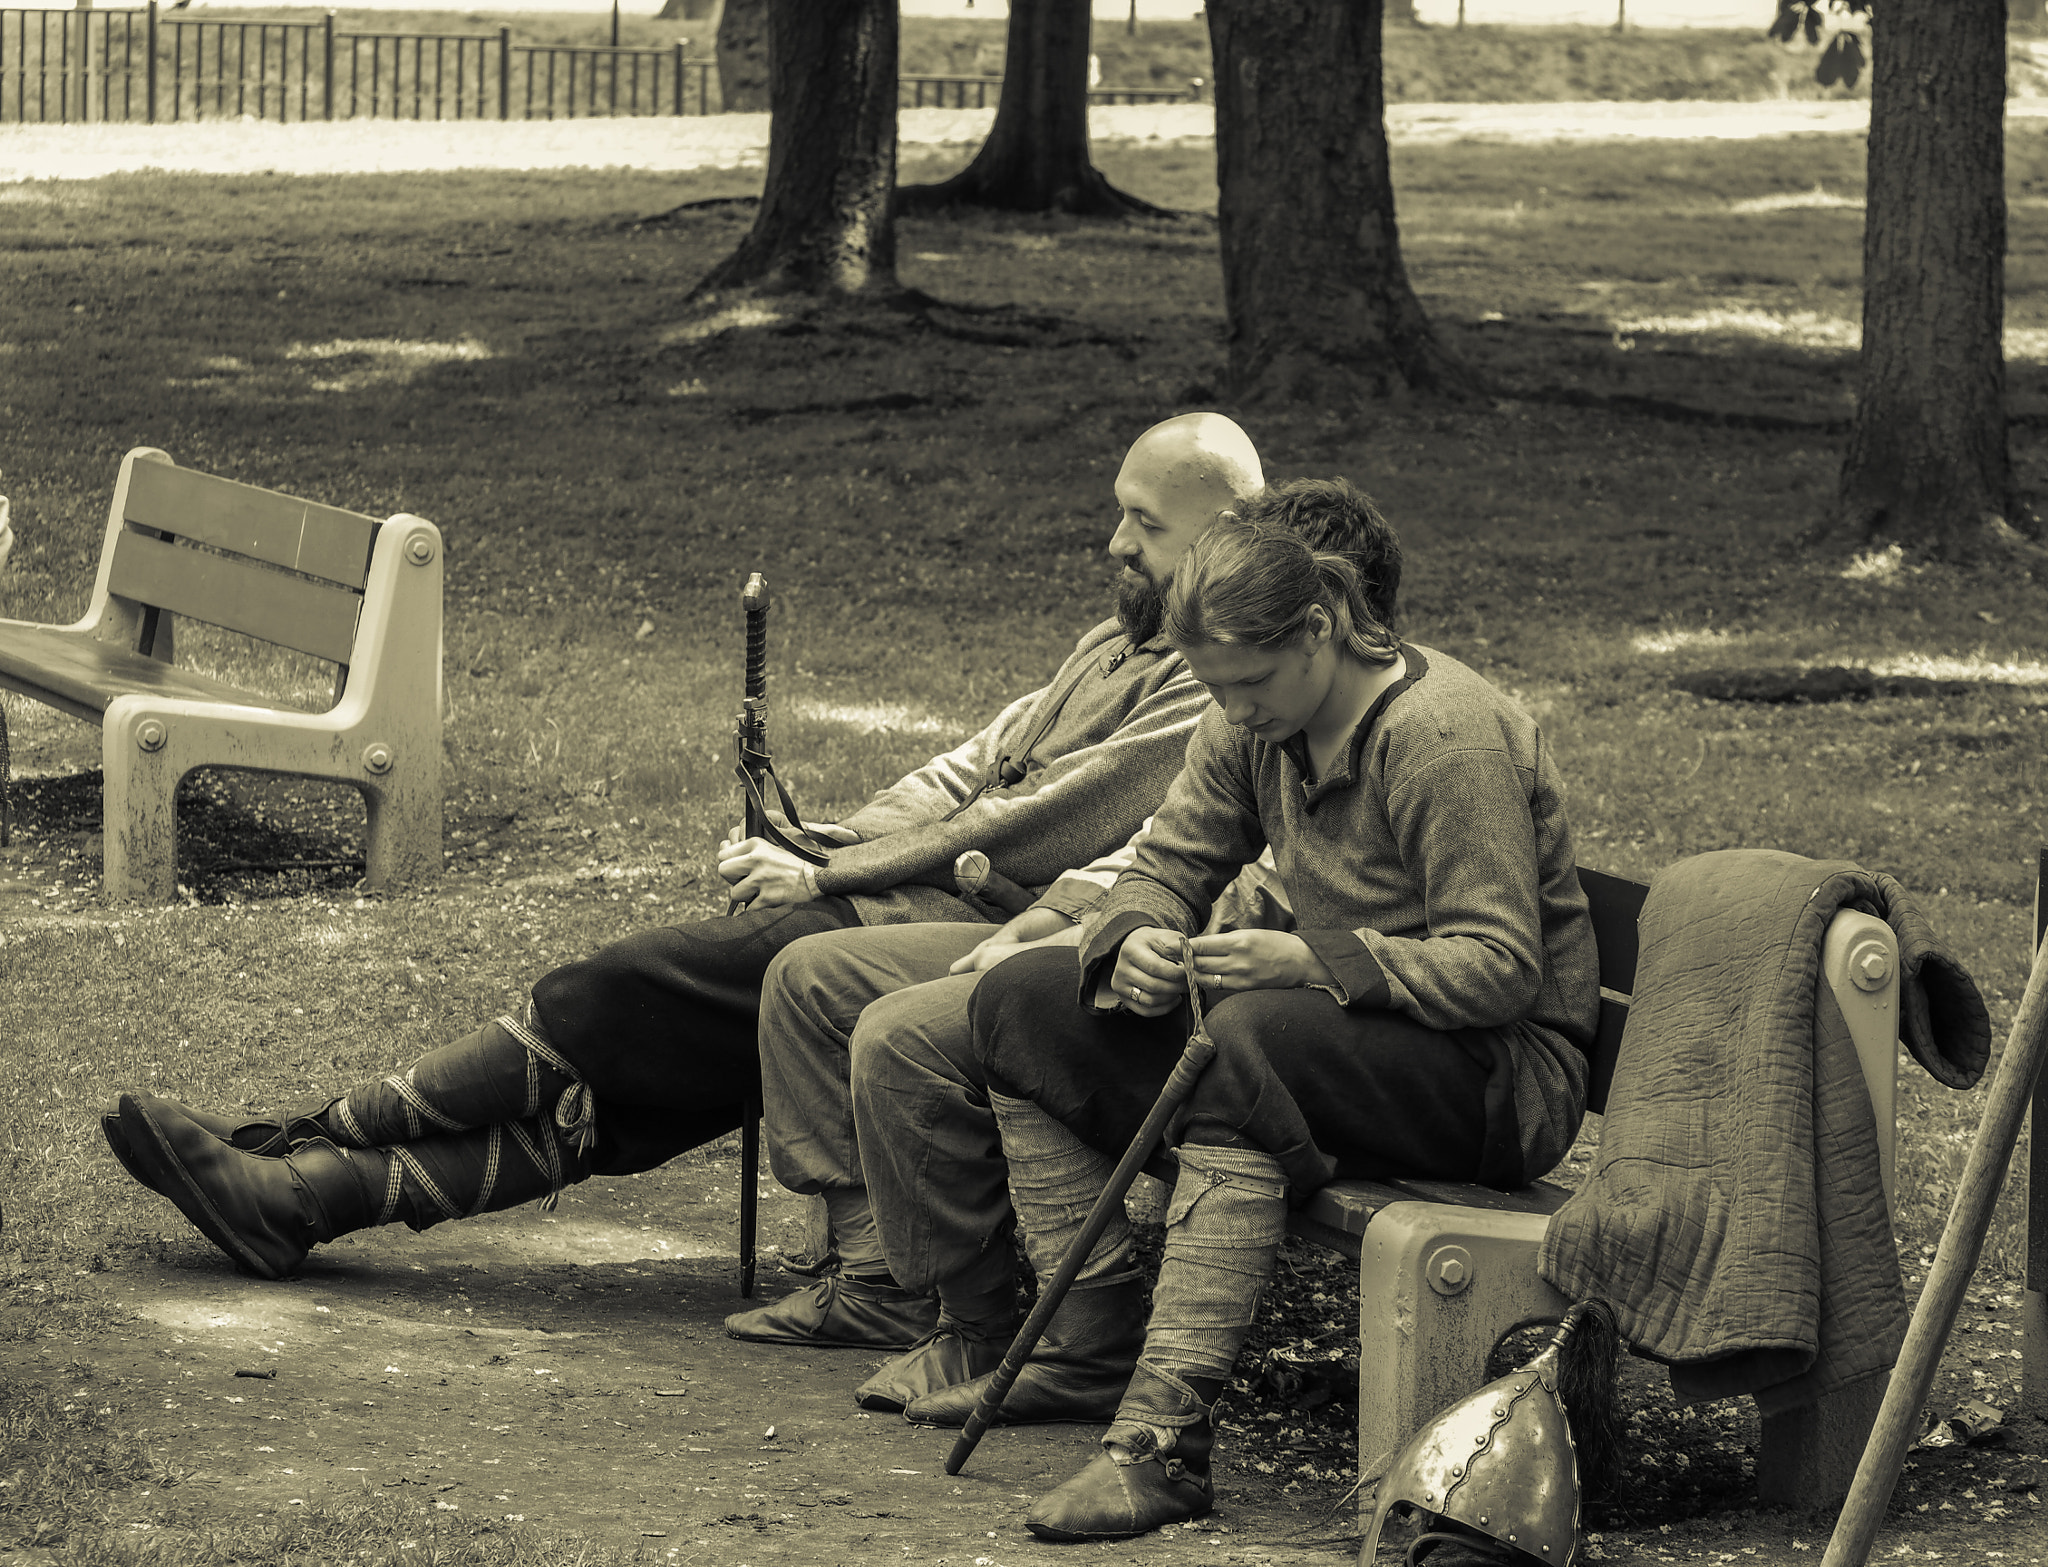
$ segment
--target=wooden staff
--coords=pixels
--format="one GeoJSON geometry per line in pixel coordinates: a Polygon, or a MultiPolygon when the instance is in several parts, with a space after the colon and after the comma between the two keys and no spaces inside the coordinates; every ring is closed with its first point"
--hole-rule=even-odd
{"type": "Polygon", "coordinates": [[[946,1461],[945,1472],[952,1476],[960,1471],[997,1415],[1010,1389],[1112,1217],[1121,1208],[1131,1183],[1159,1140],[1172,1114],[1188,1099],[1217,1048],[1206,1032],[1192,948],[1184,939],[1181,956],[1192,1010],[1191,1038],[1151,1110],[1131,1142],[1051,1280],[1042,1287],[1037,1300],[965,1424],[946,1461]]]}
{"type": "Polygon", "coordinates": [[[1822,1567],[1863,1567],[1902,1468],[1905,1453],[1917,1434],[1919,1416],[1979,1256],[2030,1098],[2048,1052],[2048,966],[2038,945],[2029,980],[1971,1149],[1957,1195],[1857,1472],[1823,1559],[1822,1567]]]}

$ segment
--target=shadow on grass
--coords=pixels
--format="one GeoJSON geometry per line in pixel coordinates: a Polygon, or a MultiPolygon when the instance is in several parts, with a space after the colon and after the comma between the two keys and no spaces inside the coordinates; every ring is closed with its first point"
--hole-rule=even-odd
{"type": "MultiPolygon", "coordinates": [[[[196,902],[218,904],[266,898],[352,891],[364,872],[362,845],[367,815],[359,797],[351,790],[295,779],[202,770],[188,777],[177,796],[178,882],[196,902]]],[[[14,781],[12,834],[24,852],[41,848],[40,861],[77,877],[98,877],[103,806],[103,774],[96,770],[14,781]]]]}

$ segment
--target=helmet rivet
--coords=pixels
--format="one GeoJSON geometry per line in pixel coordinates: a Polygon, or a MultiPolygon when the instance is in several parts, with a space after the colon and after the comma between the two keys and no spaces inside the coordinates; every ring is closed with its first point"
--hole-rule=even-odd
{"type": "Polygon", "coordinates": [[[1463,1467],[1458,1465],[1453,1465],[1451,1472],[1455,1478],[1463,1475],[1463,1467]]]}
{"type": "Polygon", "coordinates": [[[1506,1540],[1510,1543],[1515,1543],[1518,1537],[1513,1533],[1509,1533],[1506,1540]]]}
{"type": "Polygon", "coordinates": [[[1481,1447],[1485,1446],[1488,1440],[1488,1435],[1482,1434],[1474,1437],[1475,1447],[1481,1447]]]}
{"type": "Polygon", "coordinates": [[[1478,1522],[1483,1525],[1489,1522],[1488,1516],[1483,1514],[1479,1517],[1478,1522]]]}

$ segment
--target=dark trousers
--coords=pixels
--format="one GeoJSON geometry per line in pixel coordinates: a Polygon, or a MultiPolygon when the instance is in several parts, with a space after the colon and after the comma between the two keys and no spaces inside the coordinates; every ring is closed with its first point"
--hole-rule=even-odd
{"type": "Polygon", "coordinates": [[[759,1093],[758,1016],[762,980],[774,955],[803,936],[858,925],[858,915],[847,899],[830,897],[785,907],[642,931],[606,946],[590,957],[555,969],[535,984],[532,993],[537,1018],[557,1049],[577,1070],[597,1101],[598,1145],[592,1173],[620,1176],[649,1169],[740,1126],[743,1099],[759,1093]]]}
{"type": "MultiPolygon", "coordinates": [[[[1336,1177],[1404,1175],[1512,1187],[1523,1182],[1508,1049],[1492,1030],[1435,1031],[1388,1010],[1345,1009],[1322,990],[1291,989],[1225,993],[1214,999],[1206,1016],[1218,1052],[1169,1132],[1168,1142],[1245,1140],[1279,1159],[1298,1197],[1336,1177]]],[[[1154,1020],[1082,1006],[1073,949],[1020,953],[982,976],[968,1003],[976,1050],[990,1090],[1032,1101],[1098,1151],[1119,1158],[1151,1108],[1188,1039],[1186,1010],[1154,1020]]]]}

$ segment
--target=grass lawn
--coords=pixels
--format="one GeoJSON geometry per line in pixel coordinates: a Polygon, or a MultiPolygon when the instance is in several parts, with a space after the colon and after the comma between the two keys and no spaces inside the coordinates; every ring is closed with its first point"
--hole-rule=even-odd
{"type": "MultiPolygon", "coordinates": [[[[107,1265],[161,1221],[106,1157],[88,1110],[131,1085],[266,1109],[403,1059],[503,1007],[537,972],[642,923],[718,912],[709,848],[736,813],[729,755],[740,665],[739,585],[761,569],[775,592],[772,741],[789,782],[812,815],[841,813],[1038,682],[1109,600],[1110,483],[1128,440],[1174,410],[1219,405],[1224,354],[1210,159],[1199,149],[1101,148],[1114,180],[1190,218],[1113,228],[1038,218],[920,220],[899,234],[904,279],[962,308],[916,330],[843,320],[783,333],[683,331],[677,301],[744,232],[743,209],[662,216],[689,199],[748,193],[759,176],[553,172],[324,178],[130,176],[0,187],[0,476],[21,540],[0,586],[0,614],[69,621],[85,606],[117,461],[130,446],[373,514],[419,512],[447,538],[448,880],[436,894],[358,901],[344,872],[224,873],[210,862],[258,843],[279,862],[354,852],[361,811],[349,796],[211,782],[188,802],[184,909],[110,912],[95,905],[97,730],[11,699],[17,837],[0,855],[0,1038],[0,1277],[13,1295],[107,1265]]],[[[1640,878],[1682,855],[1739,845],[1849,858],[1902,879],[1987,992],[2001,1042],[2027,976],[2034,851],[2048,840],[2048,612],[2031,577],[1973,575],[1801,543],[1832,493],[1858,323],[1861,143],[1812,137],[1786,142],[1415,147],[1395,155],[1409,269],[1442,331],[1498,381],[1499,399],[1475,405],[1236,409],[1276,476],[1343,473],[1379,497],[1409,548],[1404,631],[1477,666],[1540,716],[1566,775],[1584,862],[1640,878]],[[1825,705],[1729,704],[1687,694],[1681,676],[1816,663],[1940,676],[1956,694],[1825,705]]],[[[2047,152],[2036,122],[2014,122],[2008,330],[2015,462],[2030,489],[2041,484],[2047,152]]],[[[1945,1220],[1983,1097],[1944,1091],[1909,1064],[1902,1074],[1900,1245],[1917,1278],[1945,1220]]],[[[2020,1286],[2025,1227],[2015,1182],[1994,1224],[1978,1283],[2008,1305],[2020,1286]]],[[[191,638],[221,674],[291,686],[307,677],[247,649],[191,638]]]]}

